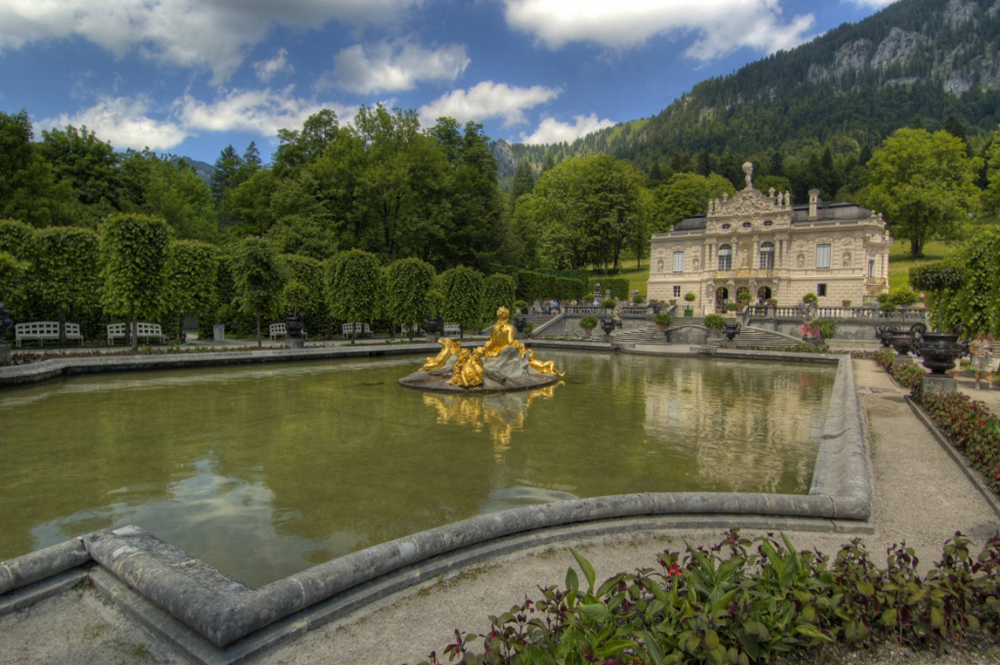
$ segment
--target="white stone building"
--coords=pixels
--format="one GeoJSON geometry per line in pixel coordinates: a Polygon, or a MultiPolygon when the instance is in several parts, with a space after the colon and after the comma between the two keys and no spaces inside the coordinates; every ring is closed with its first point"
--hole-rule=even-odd
{"type": "Polygon", "coordinates": [[[820,202],[817,190],[811,190],[808,205],[792,205],[789,192],[764,194],[752,187],[750,163],[744,165],[748,185],[731,199],[726,196],[708,202],[708,213],[680,221],[672,231],[651,236],[651,264],[647,298],[683,304],[686,293],[695,293],[694,309],[697,315],[723,311],[725,302],[736,302],[740,293],[748,290],[754,300],[776,299],[780,306],[796,305],[808,293],[816,294],[819,306],[840,306],[845,299],[855,306],[867,304],[889,290],[888,273],[889,253],[892,240],[881,215],[852,203],[820,202]]]}

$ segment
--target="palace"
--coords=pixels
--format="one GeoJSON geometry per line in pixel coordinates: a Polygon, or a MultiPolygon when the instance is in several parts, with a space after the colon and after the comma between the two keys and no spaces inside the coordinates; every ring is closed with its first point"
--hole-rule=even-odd
{"type": "Polygon", "coordinates": [[[743,164],[747,185],[730,199],[726,196],[708,202],[708,213],[684,219],[669,232],[652,235],[648,298],[683,303],[685,294],[695,293],[694,309],[699,315],[723,311],[725,302],[736,302],[741,292],[749,292],[754,300],[776,299],[781,306],[798,304],[807,293],[816,294],[819,306],[840,306],[845,299],[857,306],[869,303],[888,290],[888,263],[892,239],[881,214],[853,204],[820,202],[818,190],[810,190],[808,205],[792,205],[790,192],[764,194],[752,187],[752,164],[743,164]]]}

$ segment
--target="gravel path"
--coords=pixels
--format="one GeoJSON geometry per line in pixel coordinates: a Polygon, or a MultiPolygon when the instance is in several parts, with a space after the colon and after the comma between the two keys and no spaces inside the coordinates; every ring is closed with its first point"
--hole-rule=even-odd
{"type": "MultiPolygon", "coordinates": [[[[285,644],[252,662],[263,664],[418,663],[435,650],[440,654],[456,628],[479,633],[488,629],[487,615],[500,613],[529,597],[538,598],[538,585],[562,584],[568,567],[573,563],[568,547],[578,547],[594,565],[601,580],[623,570],[655,566],[657,553],[665,549],[680,550],[686,542],[705,544],[717,543],[724,530],[664,530],[625,534],[533,550],[486,561],[451,578],[408,590],[285,644]]],[[[1000,518],[909,409],[904,394],[872,361],[855,361],[856,378],[863,405],[868,414],[872,440],[875,533],[860,538],[881,565],[886,548],[902,541],[916,548],[924,569],[940,557],[941,544],[959,530],[979,545],[1000,530],[1000,518]]],[[[123,663],[184,662],[176,653],[104,602],[94,590],[85,586],[0,619],[0,663],[123,663]]],[[[948,665],[1000,662],[1000,646],[984,641],[966,651],[941,658],[884,645],[875,651],[814,654],[815,662],[866,663],[931,663],[948,665]]],[[[796,547],[834,553],[852,537],[843,534],[787,532],[796,547]]],[[[974,391],[966,377],[960,380],[961,388],[1000,411],[1000,391],[974,391]]]]}

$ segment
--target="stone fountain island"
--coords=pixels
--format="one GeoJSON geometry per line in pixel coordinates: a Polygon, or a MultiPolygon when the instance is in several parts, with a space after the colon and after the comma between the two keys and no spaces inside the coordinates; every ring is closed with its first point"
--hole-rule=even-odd
{"type": "Polygon", "coordinates": [[[556,382],[564,374],[555,368],[552,361],[540,361],[534,358],[533,350],[527,349],[515,336],[514,326],[509,323],[509,312],[506,307],[500,307],[497,312],[498,319],[492,330],[490,339],[483,345],[472,349],[462,348],[461,341],[441,337],[438,341],[443,350],[435,357],[428,358],[421,369],[399,380],[400,385],[411,388],[450,393],[477,394],[531,389],[546,386],[556,382]]]}

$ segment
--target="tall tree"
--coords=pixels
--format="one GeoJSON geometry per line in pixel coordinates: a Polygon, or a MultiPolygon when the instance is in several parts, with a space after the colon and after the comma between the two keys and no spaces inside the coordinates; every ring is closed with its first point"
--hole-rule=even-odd
{"type": "Polygon", "coordinates": [[[413,326],[420,324],[427,314],[427,297],[434,283],[435,271],[431,265],[416,258],[398,259],[389,265],[385,272],[386,309],[391,322],[405,325],[411,339],[413,326]]]}
{"type": "Polygon", "coordinates": [[[511,210],[512,216],[516,209],[518,199],[522,196],[531,194],[535,186],[534,174],[530,165],[526,160],[522,160],[518,165],[511,191],[511,210]]]}
{"type": "Polygon", "coordinates": [[[183,313],[194,312],[200,317],[207,316],[214,311],[217,299],[216,287],[217,273],[217,248],[210,244],[192,240],[176,240],[169,243],[167,249],[167,261],[165,269],[165,310],[175,315],[178,326],[178,339],[183,333],[183,313]]]}
{"type": "Polygon", "coordinates": [[[873,156],[869,164],[871,175],[868,200],[869,206],[883,212],[895,236],[909,240],[912,258],[921,258],[926,241],[933,238],[950,239],[958,237],[969,214],[978,205],[979,191],[975,186],[978,158],[968,159],[962,141],[942,130],[932,135],[925,130],[903,128],[893,133],[873,156]]]}
{"type": "Polygon", "coordinates": [[[301,130],[278,129],[279,146],[273,157],[275,171],[283,172],[313,162],[318,159],[325,149],[339,137],[338,119],[335,112],[329,109],[323,109],[307,118],[301,130]]]}
{"type": "MultiPolygon", "coordinates": [[[[345,322],[372,322],[379,313],[384,291],[383,274],[376,255],[355,249],[337,255],[326,263],[326,298],[332,316],[345,322]]],[[[352,333],[352,342],[356,341],[357,331],[355,326],[352,333]]]]}
{"type": "Polygon", "coordinates": [[[464,338],[464,331],[476,329],[481,321],[482,314],[481,301],[483,290],[483,274],[471,268],[460,266],[442,273],[439,277],[438,289],[442,296],[443,302],[442,313],[446,321],[460,324],[460,338],[464,338]]]}
{"type": "Polygon", "coordinates": [[[164,298],[164,269],[167,259],[167,247],[170,237],[169,227],[162,219],[143,215],[122,213],[110,217],[98,227],[102,287],[100,293],[101,304],[108,313],[125,317],[133,349],[138,349],[138,336],[134,334],[133,326],[139,316],[154,316],[161,311],[164,298]]]}
{"type": "Polygon", "coordinates": [[[0,111],[0,218],[13,218],[40,227],[72,221],[71,209],[74,203],[72,185],[67,181],[57,182],[53,167],[40,156],[33,143],[33,131],[27,112],[23,110],[17,114],[11,115],[0,111]]]}
{"type": "Polygon", "coordinates": [[[231,265],[237,300],[241,311],[255,316],[258,347],[262,347],[261,317],[271,312],[275,305],[286,277],[280,259],[268,240],[255,237],[247,237],[237,244],[233,253],[231,265]]]}
{"type": "Polygon", "coordinates": [[[57,312],[60,325],[60,343],[66,344],[65,325],[70,313],[84,313],[97,309],[99,303],[97,295],[99,287],[98,239],[96,233],[88,229],[68,227],[50,227],[39,231],[36,236],[37,252],[33,265],[32,274],[36,297],[41,303],[57,312]]]}
{"type": "Polygon", "coordinates": [[[55,179],[69,183],[76,201],[73,214],[75,223],[95,228],[100,219],[116,212],[126,211],[125,186],[118,169],[121,155],[115,152],[111,144],[101,140],[84,126],[80,130],[69,124],[64,130],[42,130],[43,140],[37,147],[42,158],[52,165],[55,179]]]}

